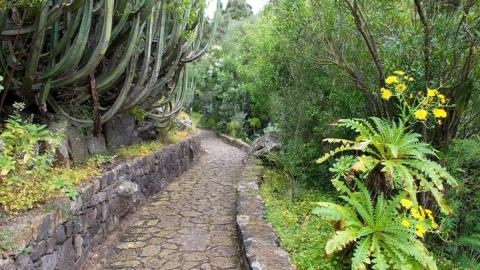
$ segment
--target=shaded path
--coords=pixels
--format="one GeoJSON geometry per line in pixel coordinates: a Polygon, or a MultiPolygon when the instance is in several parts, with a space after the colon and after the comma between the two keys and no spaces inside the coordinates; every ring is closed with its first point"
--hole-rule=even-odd
{"type": "Polygon", "coordinates": [[[236,269],[240,269],[235,226],[235,206],[236,196],[235,185],[243,168],[242,160],[245,154],[240,150],[224,143],[211,132],[202,132],[202,145],[207,153],[202,155],[199,162],[195,166],[166,188],[164,192],[158,194],[147,204],[130,218],[135,222],[120,233],[115,241],[105,244],[97,255],[92,258],[95,265],[89,265],[86,269],[236,269]]]}

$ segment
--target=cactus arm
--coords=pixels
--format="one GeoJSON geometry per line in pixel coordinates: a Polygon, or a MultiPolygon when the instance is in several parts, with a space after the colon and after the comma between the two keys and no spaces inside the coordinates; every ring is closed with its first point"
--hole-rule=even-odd
{"type": "Polygon", "coordinates": [[[85,66],[75,73],[56,80],[52,83],[52,87],[59,87],[74,83],[75,82],[88,76],[98,65],[100,63],[108,48],[109,43],[111,35],[113,14],[113,8],[114,0],[104,0],[105,5],[104,10],[104,18],[101,37],[100,36],[100,41],[93,54],[85,66]]]}
{"type": "Polygon", "coordinates": [[[35,34],[33,38],[32,47],[29,60],[25,73],[24,81],[21,88],[21,92],[25,99],[31,96],[32,87],[36,74],[38,66],[45,37],[46,27],[49,10],[48,3],[44,3],[39,17],[36,24],[38,30],[35,34]]]}
{"type": "Polygon", "coordinates": [[[50,68],[46,70],[44,74],[39,77],[41,80],[57,76],[65,72],[69,67],[76,66],[80,60],[82,56],[87,44],[89,31],[91,26],[91,19],[92,21],[91,13],[93,6],[93,0],[88,0],[84,7],[83,14],[82,22],[77,36],[72,46],[66,51],[65,55],[57,64],[50,68]]]}

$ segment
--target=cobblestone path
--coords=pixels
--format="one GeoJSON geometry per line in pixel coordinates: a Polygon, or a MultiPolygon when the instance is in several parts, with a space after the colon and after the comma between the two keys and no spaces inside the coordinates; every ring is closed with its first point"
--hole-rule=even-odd
{"type": "Polygon", "coordinates": [[[94,263],[87,266],[87,269],[181,269],[240,269],[236,236],[235,219],[236,183],[243,168],[242,160],[245,154],[240,150],[224,143],[211,132],[202,132],[202,145],[207,153],[202,155],[199,162],[192,168],[160,193],[130,218],[134,222],[116,236],[116,240],[106,244],[102,247],[100,252],[91,259],[94,263]]]}

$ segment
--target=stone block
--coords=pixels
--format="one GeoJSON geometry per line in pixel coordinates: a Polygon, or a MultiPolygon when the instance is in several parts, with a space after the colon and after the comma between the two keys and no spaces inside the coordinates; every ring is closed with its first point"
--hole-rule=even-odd
{"type": "Polygon", "coordinates": [[[87,143],[85,135],[81,134],[77,128],[69,126],[67,129],[66,133],[70,152],[69,153],[74,162],[86,162],[89,156],[87,143]]]}
{"type": "Polygon", "coordinates": [[[88,151],[91,155],[95,155],[105,153],[107,150],[105,138],[103,135],[104,134],[100,134],[96,136],[90,135],[88,135],[86,139],[87,143],[88,151]]]}

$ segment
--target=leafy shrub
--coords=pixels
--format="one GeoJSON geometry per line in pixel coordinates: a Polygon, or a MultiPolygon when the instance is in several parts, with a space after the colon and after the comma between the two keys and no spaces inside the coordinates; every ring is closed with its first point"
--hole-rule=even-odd
{"type": "MultiPolygon", "coordinates": [[[[432,239],[430,244],[439,255],[439,257],[452,260],[452,264],[456,267],[462,267],[466,269],[476,269],[480,267],[480,229],[478,225],[480,222],[480,141],[471,139],[473,140],[454,140],[445,154],[445,163],[447,167],[455,176],[459,181],[459,185],[457,189],[447,189],[445,196],[451,204],[453,209],[454,215],[446,216],[442,224],[442,229],[441,238],[432,239]]],[[[452,269],[449,265],[443,269],[452,269]]]]}
{"type": "Polygon", "coordinates": [[[346,206],[328,202],[320,202],[313,213],[323,217],[337,222],[338,229],[333,237],[326,243],[325,250],[328,256],[334,252],[350,248],[353,242],[352,269],[366,269],[371,265],[372,269],[433,269],[437,269],[435,261],[428,253],[422,242],[418,240],[417,236],[422,237],[426,229],[423,224],[417,224],[415,233],[409,226],[409,221],[397,211],[403,194],[391,200],[385,200],[381,195],[375,203],[371,199],[369,192],[363,184],[357,181],[358,192],[353,192],[342,182],[334,179],[334,184],[341,194],[340,198],[346,201],[346,206]]]}
{"type": "Polygon", "coordinates": [[[227,125],[229,135],[233,137],[237,137],[241,135],[243,128],[243,123],[236,119],[233,120],[231,120],[227,125]]]}
{"type": "Polygon", "coordinates": [[[144,109],[140,107],[133,107],[129,112],[134,118],[138,124],[142,125],[144,122],[146,117],[146,113],[144,109]]]}
{"type": "MultiPolygon", "coordinates": [[[[56,134],[46,130],[46,126],[34,124],[27,120],[22,119],[18,112],[6,119],[4,128],[0,136],[0,147],[2,151],[0,154],[0,177],[5,177],[14,174],[36,175],[45,173],[53,162],[55,151],[61,140],[61,136],[58,132],[56,134]]],[[[17,108],[21,109],[23,105],[16,104],[17,108]]]]}

